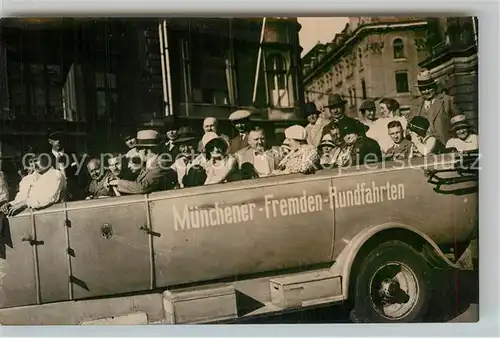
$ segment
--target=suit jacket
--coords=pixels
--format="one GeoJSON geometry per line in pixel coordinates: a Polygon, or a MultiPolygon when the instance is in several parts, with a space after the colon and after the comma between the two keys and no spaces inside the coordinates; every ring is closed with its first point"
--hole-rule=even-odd
{"type": "Polygon", "coordinates": [[[409,158],[410,152],[411,154],[412,145],[411,141],[407,140],[408,139],[403,139],[397,148],[395,144],[388,149],[386,153],[386,158],[395,159],[404,159],[409,158]]]}
{"type": "MultiPolygon", "coordinates": [[[[75,161],[78,164],[81,160],[80,156],[76,152],[70,151],[63,151],[67,156],[62,157],[60,163],[64,164],[65,168],[64,173],[67,183],[67,187],[65,192],[66,196],[65,195],[66,200],[71,201],[78,200],[86,198],[85,197],[86,188],[90,182],[88,176],[82,173],[82,171],[78,172],[78,165],[72,165],[75,161]]],[[[59,169],[58,165],[58,160],[49,147],[48,153],[51,159],[51,166],[55,169],[59,169]]]]}
{"type": "MultiPolygon", "coordinates": [[[[255,153],[253,149],[248,146],[244,148],[239,150],[235,155],[237,159],[239,169],[241,170],[243,164],[247,163],[254,164],[255,153]]],[[[268,162],[270,170],[271,174],[275,169],[277,165],[273,156],[267,151],[265,151],[264,154],[268,162]]]]}
{"type": "Polygon", "coordinates": [[[451,128],[451,123],[450,121],[452,117],[457,114],[453,98],[445,93],[441,93],[436,96],[434,102],[426,112],[424,108],[425,101],[422,97],[417,104],[413,106],[413,108],[410,112],[409,121],[416,116],[424,116],[429,120],[430,124],[429,131],[431,135],[435,136],[437,140],[444,144],[452,137],[451,128]]]}
{"type": "Polygon", "coordinates": [[[173,178],[172,174],[176,175],[173,170],[168,170],[165,164],[159,165],[159,157],[157,157],[144,167],[140,172],[135,181],[118,180],[117,190],[121,193],[128,194],[145,194],[168,189],[172,180],[173,178]]]}
{"type": "Polygon", "coordinates": [[[370,138],[361,136],[357,140],[354,144],[351,153],[351,165],[359,165],[367,163],[380,162],[382,158],[382,154],[381,149],[377,141],[370,138]]]}
{"type": "Polygon", "coordinates": [[[229,151],[234,154],[241,149],[242,149],[248,146],[248,133],[246,133],[246,136],[244,140],[242,140],[240,134],[239,134],[230,140],[230,147],[229,151]]]}

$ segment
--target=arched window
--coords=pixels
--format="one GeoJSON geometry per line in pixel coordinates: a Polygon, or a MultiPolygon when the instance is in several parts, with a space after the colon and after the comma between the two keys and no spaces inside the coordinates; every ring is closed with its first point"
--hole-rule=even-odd
{"type": "Polygon", "coordinates": [[[401,59],[405,58],[404,48],[404,44],[402,40],[403,39],[398,38],[396,39],[395,39],[393,43],[393,47],[394,59],[401,59]]]}
{"type": "Polygon", "coordinates": [[[271,96],[271,100],[272,106],[277,107],[290,107],[290,101],[288,89],[288,82],[287,65],[284,57],[281,54],[273,53],[268,56],[267,63],[268,74],[269,88],[271,96]]]}

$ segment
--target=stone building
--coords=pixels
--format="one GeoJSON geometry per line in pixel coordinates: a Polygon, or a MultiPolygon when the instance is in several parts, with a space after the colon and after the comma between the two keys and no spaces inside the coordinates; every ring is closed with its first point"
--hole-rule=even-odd
{"type": "Polygon", "coordinates": [[[441,17],[437,18],[428,18],[428,37],[427,41],[428,51],[428,57],[420,62],[420,67],[429,69],[435,78],[439,80],[446,91],[454,97],[455,103],[458,111],[467,115],[472,125],[477,127],[478,123],[478,57],[477,53],[478,39],[478,21],[477,17],[441,17]]]}
{"type": "Polygon", "coordinates": [[[335,36],[330,43],[317,45],[302,58],[305,96],[306,100],[314,102],[321,108],[327,101],[329,93],[340,93],[348,103],[347,115],[357,116],[359,106],[364,99],[379,99],[385,97],[389,97],[397,99],[401,106],[402,113],[408,112],[412,103],[418,95],[415,85],[420,62],[426,58],[426,42],[427,22],[424,18],[412,17],[351,17],[344,30],[335,36]]]}

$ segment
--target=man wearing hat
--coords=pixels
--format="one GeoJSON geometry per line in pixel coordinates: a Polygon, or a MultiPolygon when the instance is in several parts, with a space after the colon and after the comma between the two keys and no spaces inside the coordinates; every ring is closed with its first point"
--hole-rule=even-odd
{"type": "Polygon", "coordinates": [[[275,175],[297,173],[302,173],[307,174],[314,173],[318,159],[317,149],[314,146],[307,144],[307,132],[305,128],[299,125],[294,125],[285,129],[285,136],[290,146],[290,151],[281,161],[278,165],[278,170],[274,172],[275,175]]]}
{"type": "Polygon", "coordinates": [[[321,113],[317,109],[316,105],[312,102],[310,102],[305,104],[303,112],[307,119],[309,123],[305,128],[307,132],[307,143],[317,148],[321,140],[322,136],[326,133],[325,127],[330,123],[330,121],[321,117],[321,113]]]}
{"type": "Polygon", "coordinates": [[[412,147],[410,153],[409,158],[426,156],[432,153],[438,153],[441,148],[443,148],[439,140],[435,137],[429,134],[428,130],[430,125],[430,123],[425,117],[421,116],[416,116],[411,119],[408,125],[409,133],[409,137],[412,143],[412,147]]]}
{"type": "Polygon", "coordinates": [[[381,150],[379,144],[374,140],[365,136],[365,125],[361,122],[355,119],[343,119],[339,124],[340,135],[343,139],[344,143],[337,157],[336,164],[339,167],[343,167],[378,162],[382,160],[381,150]]]}
{"type": "Polygon", "coordinates": [[[453,98],[445,93],[438,93],[438,83],[432,76],[429,70],[422,70],[417,77],[417,86],[421,96],[418,103],[414,105],[409,117],[411,119],[416,116],[421,116],[425,118],[429,121],[429,132],[433,135],[444,145],[451,137],[450,133],[451,127],[450,121],[452,116],[456,114],[453,98]]]}
{"type": "Polygon", "coordinates": [[[231,139],[229,144],[231,153],[235,153],[239,150],[244,148],[248,146],[248,134],[251,129],[251,123],[250,119],[251,113],[247,110],[237,110],[230,115],[229,119],[237,131],[238,135],[231,139]]]}
{"type": "Polygon", "coordinates": [[[198,138],[194,131],[193,131],[191,127],[181,127],[178,132],[178,136],[175,141],[174,141],[179,150],[177,158],[171,167],[177,174],[177,182],[181,188],[185,186],[184,182],[184,178],[189,170],[193,165],[193,161],[195,157],[195,152],[197,148],[198,142],[198,138]]]}
{"type": "Polygon", "coordinates": [[[86,176],[80,174],[77,161],[79,161],[77,154],[69,149],[68,148],[68,144],[67,135],[61,131],[48,131],[48,142],[51,148],[49,153],[50,159],[50,164],[53,168],[61,171],[66,178],[67,182],[67,194],[66,199],[69,201],[82,199],[86,197],[83,193],[87,185],[86,176]]]}
{"type": "Polygon", "coordinates": [[[477,134],[473,133],[467,119],[466,115],[456,115],[451,120],[451,128],[455,135],[455,137],[448,140],[446,144],[446,148],[454,148],[458,151],[461,152],[477,150],[478,148],[478,141],[477,134]]]}
{"type": "Polygon", "coordinates": [[[144,194],[168,189],[172,186],[176,176],[174,171],[164,165],[163,159],[160,159],[159,153],[162,148],[160,139],[157,131],[149,129],[137,131],[137,140],[136,147],[141,158],[145,165],[137,177],[135,181],[131,181],[122,179],[114,179],[108,182],[111,187],[115,186],[120,193],[129,194],[144,194]]]}
{"type": "Polygon", "coordinates": [[[138,156],[138,152],[135,148],[136,140],[136,130],[131,128],[126,128],[121,134],[123,140],[126,146],[127,151],[125,155],[127,159],[133,157],[138,156]]]}

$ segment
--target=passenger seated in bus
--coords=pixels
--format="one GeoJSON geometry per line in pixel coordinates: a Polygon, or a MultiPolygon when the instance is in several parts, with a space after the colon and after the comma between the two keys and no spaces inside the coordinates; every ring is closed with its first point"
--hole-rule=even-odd
{"type": "MultiPolygon", "coordinates": [[[[214,132],[228,142],[229,145],[230,140],[229,136],[219,132],[218,127],[219,124],[217,119],[214,117],[207,117],[203,122],[203,129],[204,133],[213,132],[214,132]]],[[[198,152],[203,152],[203,143],[201,142],[201,138],[199,138],[200,140],[197,147],[198,152]]]]}
{"type": "Polygon", "coordinates": [[[115,193],[107,183],[110,177],[112,177],[112,173],[104,168],[101,164],[100,159],[93,158],[88,162],[87,167],[88,172],[91,180],[87,189],[87,195],[86,199],[90,199],[110,197],[115,196],[115,193]]]}
{"type": "Polygon", "coordinates": [[[240,172],[243,179],[247,179],[270,176],[275,170],[276,163],[272,152],[266,149],[266,139],[264,130],[259,128],[250,131],[248,135],[248,143],[249,145],[244,148],[239,150],[235,155],[237,159],[240,172]]]}
{"type": "Polygon", "coordinates": [[[413,117],[408,126],[408,136],[412,143],[412,145],[410,153],[409,158],[419,157],[423,157],[433,153],[435,154],[440,152],[444,147],[436,138],[429,133],[429,128],[430,124],[428,120],[424,117],[420,116],[413,117]]]}
{"type": "Polygon", "coordinates": [[[250,111],[246,110],[237,110],[230,115],[229,118],[230,121],[236,130],[238,134],[229,141],[229,152],[233,154],[247,146],[248,146],[248,136],[249,132],[252,128],[252,124],[250,120],[251,115],[250,111]]]}
{"type": "Polygon", "coordinates": [[[387,126],[389,136],[391,137],[393,143],[391,147],[390,146],[385,154],[384,152],[384,158],[388,160],[393,160],[404,159],[409,158],[412,146],[412,142],[404,137],[404,129],[400,121],[394,120],[389,122],[387,126]]]}
{"type": "Polygon", "coordinates": [[[335,166],[335,163],[341,148],[334,143],[333,138],[331,134],[324,135],[318,148],[318,152],[320,159],[320,167],[323,169],[331,168],[335,166]]]}
{"type": "Polygon", "coordinates": [[[143,162],[145,162],[145,166],[140,172],[135,180],[114,179],[109,181],[108,184],[115,187],[119,193],[132,194],[144,194],[169,189],[173,187],[175,179],[175,172],[171,169],[165,167],[159,157],[159,151],[161,148],[160,140],[158,136],[158,132],[154,130],[142,130],[137,133],[137,142],[136,147],[143,162]]]}
{"type": "Polygon", "coordinates": [[[107,158],[108,168],[108,169],[114,178],[126,178],[125,169],[127,166],[127,158],[121,154],[119,153],[113,153],[107,158]]]}
{"type": "Polygon", "coordinates": [[[66,179],[64,175],[61,171],[51,167],[51,158],[42,153],[33,159],[34,172],[24,177],[21,181],[19,186],[19,190],[14,200],[3,205],[0,211],[9,216],[14,215],[28,207],[34,209],[42,209],[59,202],[63,201],[65,196],[66,183],[66,179]]]}
{"type": "Polygon", "coordinates": [[[446,148],[453,149],[459,152],[466,152],[471,151],[478,150],[478,139],[477,134],[474,133],[465,115],[456,115],[451,120],[451,129],[455,136],[447,141],[446,148]]]}
{"type": "Polygon", "coordinates": [[[184,178],[193,164],[192,163],[196,156],[195,152],[198,146],[198,138],[194,132],[191,127],[181,127],[178,132],[178,137],[174,142],[178,148],[179,152],[177,158],[171,166],[171,169],[175,171],[177,175],[177,182],[182,189],[184,186],[184,178]]]}
{"type": "Polygon", "coordinates": [[[231,181],[239,179],[238,164],[235,156],[228,152],[229,144],[222,138],[214,133],[210,132],[205,134],[202,140],[204,145],[206,162],[205,166],[205,170],[207,177],[204,185],[214,184],[231,181]]]}
{"type": "Polygon", "coordinates": [[[374,140],[365,135],[366,127],[362,122],[354,119],[346,119],[339,124],[340,135],[343,139],[344,143],[338,154],[337,159],[335,164],[339,167],[343,167],[378,162],[382,160],[381,150],[379,144],[374,140]]]}
{"type": "Polygon", "coordinates": [[[318,154],[315,147],[307,144],[307,133],[304,127],[297,125],[293,125],[285,130],[285,136],[288,140],[291,150],[281,161],[278,165],[277,168],[273,174],[278,175],[283,174],[300,173],[309,174],[315,172],[316,163],[318,159],[318,154]]]}

